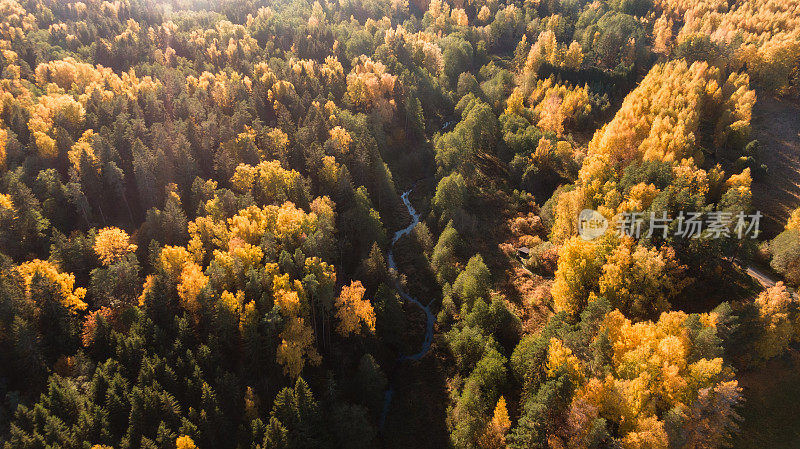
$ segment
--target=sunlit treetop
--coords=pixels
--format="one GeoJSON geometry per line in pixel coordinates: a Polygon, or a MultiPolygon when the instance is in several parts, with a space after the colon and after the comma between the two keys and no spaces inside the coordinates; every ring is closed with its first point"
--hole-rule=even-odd
{"type": "Polygon", "coordinates": [[[128,235],[125,231],[115,227],[109,227],[99,230],[95,238],[94,250],[104,265],[109,265],[118,260],[126,254],[136,251],[137,245],[130,243],[130,239],[128,235]]]}
{"type": "Polygon", "coordinates": [[[83,300],[86,294],[86,289],[81,287],[75,288],[75,277],[73,274],[60,272],[56,266],[47,261],[36,259],[19,265],[16,269],[23,279],[26,293],[29,299],[33,299],[37,286],[34,280],[39,279],[49,283],[55,287],[55,294],[62,305],[74,313],[82,311],[86,309],[87,305],[83,300]]]}

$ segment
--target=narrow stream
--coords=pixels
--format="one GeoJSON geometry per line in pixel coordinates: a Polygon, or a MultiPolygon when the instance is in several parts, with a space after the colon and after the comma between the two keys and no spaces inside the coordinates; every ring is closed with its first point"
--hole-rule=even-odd
{"type": "MultiPolygon", "coordinates": [[[[420,349],[417,353],[409,355],[403,355],[398,358],[397,363],[409,360],[419,360],[428,352],[432,343],[435,316],[430,309],[430,304],[425,305],[417,299],[410,295],[403,287],[397,279],[395,282],[395,288],[399,295],[405,300],[414,304],[423,310],[426,316],[426,329],[424,341],[420,349]]],[[[408,190],[401,195],[401,198],[408,211],[412,219],[411,223],[405,228],[398,231],[393,236],[389,250],[387,254],[388,266],[391,269],[398,270],[394,257],[393,251],[395,243],[401,238],[411,232],[419,222],[419,215],[414,208],[409,200],[409,196],[412,190],[408,190]]],[[[388,411],[391,403],[394,392],[394,388],[390,384],[385,394],[383,409],[380,420],[380,429],[383,429],[388,411]]]]}

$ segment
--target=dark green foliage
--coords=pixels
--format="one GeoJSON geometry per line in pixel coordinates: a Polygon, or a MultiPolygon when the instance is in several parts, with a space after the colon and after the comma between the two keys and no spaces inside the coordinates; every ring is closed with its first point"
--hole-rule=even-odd
{"type": "Polygon", "coordinates": [[[464,208],[470,195],[463,176],[458,173],[453,173],[442,178],[437,186],[435,195],[432,201],[432,206],[440,214],[440,223],[446,223],[453,219],[465,214],[464,208]]]}
{"type": "Polygon", "coordinates": [[[710,40],[709,36],[696,34],[697,35],[690,36],[675,47],[672,51],[673,56],[678,59],[683,58],[689,63],[697,61],[707,61],[710,63],[718,65],[725,63],[725,50],[716,43],[710,40]]]}
{"type": "Polygon", "coordinates": [[[363,186],[356,190],[353,206],[342,214],[342,227],[344,231],[352,240],[350,241],[351,249],[348,253],[354,255],[354,260],[360,260],[368,254],[374,244],[377,243],[380,247],[384,247],[387,242],[386,232],[383,227],[380,214],[372,207],[372,203],[367,195],[367,191],[363,186]]]}
{"type": "Polygon", "coordinates": [[[376,331],[380,340],[389,347],[401,353],[405,353],[405,345],[402,338],[405,331],[405,315],[400,302],[401,299],[394,289],[385,284],[380,284],[375,295],[373,305],[376,315],[376,331]]]}
{"type": "Polygon", "coordinates": [[[470,259],[465,268],[456,278],[453,284],[453,291],[460,301],[462,311],[467,314],[477,301],[484,301],[488,299],[489,291],[491,284],[491,275],[481,255],[477,254],[470,259]]]}
{"type": "Polygon", "coordinates": [[[14,172],[8,171],[0,180],[2,191],[8,195],[13,205],[13,210],[0,209],[0,251],[16,260],[26,260],[43,255],[47,246],[46,233],[50,227],[50,223],[43,213],[40,201],[36,198],[31,190],[21,179],[21,169],[14,172]]]}
{"type": "Polygon", "coordinates": [[[770,247],[773,257],[771,263],[772,268],[782,275],[791,283],[796,285],[800,284],[800,231],[793,229],[784,231],[780,234],[771,242],[770,247]]]}
{"type": "Polygon", "coordinates": [[[134,254],[129,254],[123,258],[107,267],[92,269],[89,287],[89,292],[96,307],[105,306],[115,307],[135,305],[141,292],[142,280],[139,275],[140,267],[134,254]]]}
{"type": "Polygon", "coordinates": [[[462,244],[461,240],[456,230],[450,221],[447,226],[440,235],[438,241],[433,250],[431,257],[431,264],[436,272],[438,278],[441,283],[454,281],[458,272],[456,264],[457,260],[456,258],[457,252],[462,244]]]}
{"type": "Polygon", "coordinates": [[[455,86],[458,81],[459,77],[462,73],[467,72],[472,68],[474,52],[472,45],[468,42],[462,39],[452,37],[444,40],[441,44],[443,50],[444,68],[444,72],[452,86],[455,86]]]}
{"type": "Polygon", "coordinates": [[[346,404],[341,404],[334,409],[332,417],[333,431],[335,435],[336,446],[346,448],[364,449],[375,447],[377,432],[370,423],[367,409],[362,406],[346,404]]]}
{"type": "Polygon", "coordinates": [[[359,402],[367,407],[373,416],[377,416],[381,411],[383,404],[384,395],[387,385],[387,379],[374,357],[370,354],[366,354],[360,359],[354,380],[355,397],[359,398],[359,402]]]}
{"type": "MultiPolygon", "coordinates": [[[[600,67],[607,69],[623,69],[627,66],[644,64],[646,60],[645,43],[645,34],[641,23],[631,15],[614,11],[603,12],[605,7],[586,9],[581,15],[576,25],[575,39],[581,43],[584,51],[588,53],[588,60],[598,60],[600,67]],[[634,48],[628,48],[628,41],[635,41],[634,48]]],[[[628,10],[632,13],[639,13],[640,7],[635,2],[619,1],[617,7],[622,10],[628,10]]]]}
{"type": "Polygon", "coordinates": [[[459,172],[469,181],[476,180],[480,174],[480,158],[485,154],[494,154],[499,137],[499,125],[496,117],[489,105],[468,94],[460,100],[457,109],[462,115],[462,119],[456,126],[454,130],[443,135],[435,142],[437,168],[442,175],[455,171],[459,172]]]}
{"type": "Polygon", "coordinates": [[[559,426],[560,415],[565,413],[571,401],[575,386],[567,373],[561,373],[560,375],[542,385],[538,390],[535,396],[526,401],[523,408],[523,413],[517,425],[510,435],[510,446],[514,448],[548,448],[547,437],[548,433],[559,426]]]}
{"type": "MultiPolygon", "coordinates": [[[[325,428],[322,424],[322,417],[318,405],[309,389],[308,385],[300,377],[293,388],[285,388],[279,392],[275,399],[271,414],[271,422],[270,429],[272,429],[272,418],[278,420],[286,429],[288,447],[297,448],[315,448],[327,446],[324,442],[328,441],[325,428]]],[[[274,437],[278,436],[268,430],[268,436],[274,437]]]]}

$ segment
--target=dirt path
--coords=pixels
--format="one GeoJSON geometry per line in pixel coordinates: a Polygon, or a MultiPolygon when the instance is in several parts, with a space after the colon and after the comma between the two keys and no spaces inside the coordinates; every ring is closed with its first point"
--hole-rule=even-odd
{"type": "Polygon", "coordinates": [[[775,98],[760,92],[754,108],[752,121],[754,138],[758,139],[761,145],[761,158],[769,170],[767,176],[752,185],[753,207],[765,214],[761,228],[765,238],[771,238],[780,233],[791,211],[800,205],[800,104],[775,98]]]}
{"type": "Polygon", "coordinates": [[[749,275],[762,285],[765,288],[769,288],[774,287],[777,281],[770,275],[751,265],[746,268],[747,275],[749,275]]]}

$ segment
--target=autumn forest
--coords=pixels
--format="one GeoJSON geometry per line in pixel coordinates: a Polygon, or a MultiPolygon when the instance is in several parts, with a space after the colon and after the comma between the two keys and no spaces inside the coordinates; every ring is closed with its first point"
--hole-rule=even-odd
{"type": "Polygon", "coordinates": [[[800,240],[800,0],[0,0],[0,446],[4,449],[299,449],[303,448],[608,449],[800,448],[800,240]]]}

